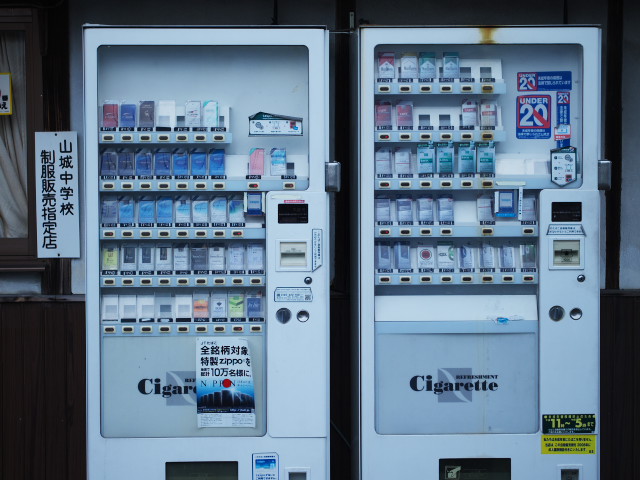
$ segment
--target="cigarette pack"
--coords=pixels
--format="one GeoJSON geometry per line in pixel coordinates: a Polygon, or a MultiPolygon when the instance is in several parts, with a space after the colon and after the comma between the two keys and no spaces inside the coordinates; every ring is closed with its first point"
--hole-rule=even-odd
{"type": "Polygon", "coordinates": [[[208,226],[209,222],[209,199],[199,196],[197,196],[192,198],[192,220],[195,226],[201,227],[208,226]]]}
{"type": "Polygon", "coordinates": [[[417,147],[417,163],[418,173],[435,173],[434,164],[435,152],[435,148],[433,142],[428,144],[419,144],[417,147]]]}
{"type": "Polygon", "coordinates": [[[437,78],[436,57],[434,52],[420,52],[419,57],[419,79],[432,79],[437,78]]]}
{"type": "Polygon", "coordinates": [[[209,269],[213,272],[226,272],[225,249],[224,245],[220,244],[214,244],[209,246],[208,252],[209,262],[209,269]]]}
{"type": "Polygon", "coordinates": [[[135,221],[135,203],[131,196],[123,196],[118,198],[118,223],[122,226],[133,226],[135,221]]]}
{"type": "Polygon", "coordinates": [[[174,244],[173,249],[173,267],[174,271],[179,272],[186,272],[191,270],[190,265],[190,251],[189,247],[185,242],[180,244],[174,244]]]}
{"type": "Polygon", "coordinates": [[[479,222],[490,222],[494,221],[493,210],[493,198],[489,196],[484,195],[477,198],[477,216],[479,222]]]}
{"type": "Polygon", "coordinates": [[[156,119],[156,127],[163,128],[174,128],[176,125],[176,106],[174,100],[159,100],[158,103],[158,107],[156,111],[157,116],[156,119]]]}
{"type": "Polygon", "coordinates": [[[437,264],[439,269],[455,269],[455,249],[452,242],[439,242],[437,245],[437,264]]]}
{"type": "Polygon", "coordinates": [[[407,101],[400,101],[396,106],[396,120],[397,126],[399,130],[408,129],[413,129],[413,102],[407,101]]]}
{"type": "Polygon", "coordinates": [[[524,196],[522,200],[522,213],[521,220],[524,221],[529,221],[529,222],[537,220],[536,209],[536,198],[532,196],[524,196]]]}
{"type": "Polygon", "coordinates": [[[389,198],[375,198],[375,217],[376,221],[381,222],[391,222],[391,202],[389,198]]]}
{"type": "Polygon", "coordinates": [[[391,263],[391,246],[387,243],[375,243],[375,268],[381,270],[389,270],[392,268],[391,263]]]}
{"type": "Polygon", "coordinates": [[[392,106],[390,102],[380,102],[375,105],[375,125],[377,130],[392,130],[392,106]]]}
{"type": "Polygon", "coordinates": [[[249,157],[248,174],[250,175],[264,175],[264,148],[251,148],[249,157]]]}
{"type": "Polygon", "coordinates": [[[192,100],[185,103],[185,127],[201,127],[201,102],[192,100]]]}
{"type": "Polygon", "coordinates": [[[223,196],[218,196],[211,199],[210,214],[211,223],[221,225],[227,223],[227,198],[223,196]]]}
{"type": "Polygon", "coordinates": [[[210,297],[211,299],[210,303],[211,307],[211,317],[218,319],[226,319],[227,315],[227,293],[212,293],[210,297]]]}
{"type": "Polygon", "coordinates": [[[171,176],[171,153],[167,152],[156,152],[154,155],[154,175],[160,178],[167,177],[171,176]]]}
{"type": "Polygon", "coordinates": [[[474,142],[463,142],[458,144],[458,165],[459,173],[475,173],[476,169],[476,150],[474,142]]]}
{"type": "Polygon", "coordinates": [[[104,227],[109,225],[114,226],[118,223],[118,203],[116,198],[106,197],[101,200],[101,223],[104,227]]]}
{"type": "Polygon", "coordinates": [[[119,316],[121,322],[137,322],[137,302],[136,295],[119,295],[118,302],[119,300],[119,316]]]}
{"type": "Polygon", "coordinates": [[[173,271],[173,250],[171,244],[157,244],[155,248],[155,266],[157,274],[162,274],[162,272],[169,272],[173,271]]]}
{"type": "Polygon", "coordinates": [[[205,127],[219,127],[218,120],[219,115],[218,108],[218,102],[211,100],[206,100],[203,102],[202,113],[202,125],[205,127]]]}
{"type": "Polygon", "coordinates": [[[150,227],[154,226],[156,222],[156,199],[149,197],[140,197],[138,201],[138,218],[139,226],[143,226],[150,227]]]}
{"type": "Polygon", "coordinates": [[[172,154],[173,168],[173,173],[176,178],[183,178],[188,177],[189,173],[189,156],[187,152],[183,151],[179,151],[172,154]]]}
{"type": "Polygon", "coordinates": [[[419,222],[434,222],[434,217],[433,198],[429,196],[426,197],[420,197],[416,199],[417,209],[417,216],[419,222]]]}
{"type": "Polygon", "coordinates": [[[142,101],[139,103],[138,116],[138,127],[145,128],[153,128],[155,125],[155,101],[142,101]]]}
{"type": "Polygon", "coordinates": [[[458,258],[459,268],[467,270],[471,269],[475,269],[475,255],[474,253],[475,249],[473,246],[466,244],[468,245],[461,245],[458,249],[458,258]]]}
{"type": "Polygon", "coordinates": [[[515,255],[514,246],[506,244],[500,247],[500,268],[515,268],[515,255]]]}
{"type": "Polygon", "coordinates": [[[529,269],[536,268],[536,245],[532,244],[524,244],[520,245],[521,259],[521,267],[529,269]]]}
{"type": "Polygon", "coordinates": [[[480,125],[483,127],[497,127],[497,106],[494,102],[482,101],[480,108],[480,125]]]}
{"type": "Polygon", "coordinates": [[[175,305],[175,318],[176,322],[191,322],[193,318],[193,299],[192,295],[177,294],[174,299],[175,305]]]}
{"type": "Polygon", "coordinates": [[[118,171],[118,175],[122,177],[132,177],[135,175],[135,171],[134,156],[133,152],[125,151],[121,151],[123,152],[118,152],[117,157],[118,171]]]}
{"type": "Polygon", "coordinates": [[[118,126],[118,121],[119,115],[118,113],[119,107],[118,103],[112,102],[105,102],[103,105],[103,122],[102,126],[105,128],[114,128],[118,126]]]}
{"type": "Polygon", "coordinates": [[[517,210],[516,191],[512,190],[501,190],[494,193],[494,212],[496,217],[501,217],[512,218],[517,216],[517,210]]]}
{"type": "Polygon", "coordinates": [[[474,127],[478,125],[478,102],[471,100],[465,100],[462,104],[461,126],[469,127],[473,126],[474,127]]]}
{"type": "Polygon", "coordinates": [[[125,128],[136,128],[136,120],[137,106],[134,104],[130,104],[124,103],[120,105],[120,127],[125,128]]]}
{"type": "Polygon", "coordinates": [[[412,173],[411,163],[412,157],[410,148],[396,148],[394,155],[394,161],[396,174],[401,175],[408,174],[412,173]]]}
{"type": "Polygon", "coordinates": [[[400,60],[400,78],[407,79],[413,79],[418,77],[418,60],[417,53],[412,52],[410,53],[403,53],[400,60]]]}
{"type": "Polygon", "coordinates": [[[154,255],[154,246],[144,243],[143,243],[138,246],[138,269],[141,274],[149,275],[153,274],[155,268],[154,255]]]}
{"type": "Polygon", "coordinates": [[[209,270],[208,253],[208,248],[203,244],[192,244],[190,251],[191,259],[191,269],[197,274],[208,274],[209,270]]]}
{"type": "Polygon", "coordinates": [[[254,216],[260,216],[264,214],[263,203],[263,198],[264,194],[256,192],[249,192],[245,193],[247,209],[246,214],[254,216]]]}
{"type": "Polygon", "coordinates": [[[378,59],[378,78],[395,78],[395,53],[391,52],[391,53],[380,53],[378,59]]]}
{"type": "Polygon", "coordinates": [[[191,197],[182,195],[177,197],[174,203],[174,217],[176,226],[182,226],[180,227],[190,226],[191,222],[191,197]]]}
{"type": "Polygon", "coordinates": [[[416,246],[417,262],[417,268],[421,271],[433,271],[436,267],[435,263],[436,253],[434,247],[431,245],[427,245],[419,244],[416,246]]]}
{"type": "Polygon", "coordinates": [[[460,77],[460,60],[458,52],[443,52],[443,65],[442,78],[455,79],[460,77]]]}
{"type": "Polygon", "coordinates": [[[454,147],[452,142],[437,142],[436,159],[436,169],[438,173],[453,173],[454,155],[454,147]]]}
{"type": "Polygon", "coordinates": [[[116,321],[119,319],[118,304],[118,295],[103,295],[101,298],[101,321],[116,321]]]}
{"type": "Polygon", "coordinates": [[[495,173],[495,146],[493,142],[486,143],[481,143],[477,144],[477,173],[495,173]]]}
{"type": "Polygon", "coordinates": [[[106,150],[102,153],[100,157],[100,176],[117,176],[117,154],[113,151],[106,150]]]}
{"type": "Polygon", "coordinates": [[[129,243],[121,245],[120,260],[120,271],[125,273],[133,273],[137,271],[137,245],[129,243]]]}
{"type": "Polygon", "coordinates": [[[102,266],[101,268],[103,272],[109,272],[113,273],[118,271],[119,267],[119,246],[103,246],[101,254],[101,262],[102,266]]]}
{"type": "Polygon", "coordinates": [[[135,165],[136,175],[140,178],[150,178],[153,174],[153,167],[152,163],[153,158],[151,152],[147,150],[141,150],[135,154],[135,165]]]}
{"type": "Polygon", "coordinates": [[[156,208],[157,222],[159,226],[169,226],[173,224],[174,220],[173,212],[174,208],[173,203],[173,197],[163,196],[165,197],[158,197],[156,201],[156,208]]]}
{"type": "Polygon", "coordinates": [[[228,309],[230,318],[241,318],[245,317],[245,296],[243,293],[239,293],[233,292],[228,295],[228,309]]]}
{"type": "Polygon", "coordinates": [[[249,243],[246,248],[247,266],[247,270],[249,270],[250,274],[254,273],[263,272],[265,268],[264,255],[264,248],[262,244],[254,243],[249,243]]]}
{"type": "Polygon", "coordinates": [[[481,246],[480,255],[480,268],[485,269],[495,269],[495,252],[493,247],[490,243],[483,242],[481,246]]]}
{"type": "Polygon", "coordinates": [[[193,316],[194,322],[201,321],[207,321],[210,317],[209,306],[209,302],[210,298],[209,294],[198,293],[193,295],[193,316]]]}
{"type": "Polygon", "coordinates": [[[394,252],[395,268],[399,270],[406,270],[411,269],[411,256],[410,254],[411,250],[409,242],[396,242],[394,245],[394,252]]]}
{"type": "Polygon", "coordinates": [[[191,152],[191,175],[195,177],[203,177],[207,175],[207,156],[205,152],[191,152]]]}
{"type": "Polygon", "coordinates": [[[396,198],[396,213],[398,222],[413,222],[413,203],[411,198],[396,198]]]}
{"type": "Polygon", "coordinates": [[[245,247],[242,245],[232,244],[227,247],[227,259],[228,269],[231,271],[245,271],[245,247]]]}
{"type": "Polygon", "coordinates": [[[276,176],[287,175],[286,149],[282,148],[273,148],[270,153],[270,172],[272,176],[276,176]]]}
{"type": "Polygon", "coordinates": [[[137,295],[137,316],[139,322],[155,322],[155,299],[154,295],[137,295]]]}
{"type": "Polygon", "coordinates": [[[248,294],[246,296],[246,303],[247,317],[252,318],[260,318],[264,317],[264,306],[263,297],[261,291],[256,293],[248,294]]]}
{"type": "Polygon", "coordinates": [[[375,164],[376,174],[388,175],[392,174],[391,162],[391,158],[392,154],[390,148],[380,148],[375,151],[375,164]]]}
{"type": "Polygon", "coordinates": [[[162,323],[173,322],[175,317],[174,308],[174,300],[172,296],[167,294],[157,294],[155,297],[155,313],[156,321],[162,323]]]}
{"type": "Polygon", "coordinates": [[[454,200],[452,195],[441,195],[437,197],[438,209],[438,222],[454,222],[454,200]]]}
{"type": "Polygon", "coordinates": [[[229,223],[236,224],[245,224],[244,205],[244,200],[239,198],[233,198],[228,201],[229,209],[229,223]]]}
{"type": "Polygon", "coordinates": [[[220,176],[225,175],[225,149],[212,149],[209,153],[209,176],[220,176]]]}

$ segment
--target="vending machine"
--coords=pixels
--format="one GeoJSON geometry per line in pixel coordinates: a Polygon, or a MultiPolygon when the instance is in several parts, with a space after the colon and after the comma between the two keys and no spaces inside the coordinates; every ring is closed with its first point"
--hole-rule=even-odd
{"type": "Polygon", "coordinates": [[[359,376],[358,465],[362,480],[397,478],[452,480],[594,480],[598,479],[599,379],[599,221],[598,160],[601,153],[600,30],[592,27],[478,28],[408,28],[362,27],[359,38],[359,129],[357,273],[359,349],[355,368],[359,376]]]}
{"type": "Polygon", "coordinates": [[[329,230],[325,170],[328,155],[327,32],[322,28],[129,28],[86,26],[84,32],[87,309],[87,401],[88,475],[90,479],[129,479],[306,480],[328,478],[328,366],[329,230]]]}

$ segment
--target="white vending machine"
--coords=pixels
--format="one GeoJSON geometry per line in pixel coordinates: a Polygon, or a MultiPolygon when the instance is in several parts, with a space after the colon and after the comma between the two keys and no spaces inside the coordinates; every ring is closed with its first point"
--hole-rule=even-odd
{"type": "Polygon", "coordinates": [[[359,101],[358,310],[359,348],[357,364],[360,397],[358,465],[361,479],[516,480],[594,480],[598,479],[599,379],[599,221],[598,160],[601,154],[600,30],[592,27],[549,28],[412,28],[364,27],[359,32],[359,101]]]}
{"type": "Polygon", "coordinates": [[[328,153],[328,35],[324,28],[129,28],[85,26],[84,34],[87,308],[87,394],[88,478],[101,479],[315,480],[328,478],[328,372],[329,227],[325,172],[328,153]]]}

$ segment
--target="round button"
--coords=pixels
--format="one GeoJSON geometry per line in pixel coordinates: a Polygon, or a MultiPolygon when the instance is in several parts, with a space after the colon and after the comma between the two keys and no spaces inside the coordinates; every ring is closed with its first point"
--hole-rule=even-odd
{"type": "Polygon", "coordinates": [[[563,307],[559,306],[554,306],[550,308],[549,313],[549,317],[554,321],[560,321],[564,316],[565,311],[564,311],[563,307]]]}
{"type": "Polygon", "coordinates": [[[291,318],[291,312],[289,309],[285,308],[281,308],[276,311],[276,319],[281,323],[285,324],[289,322],[291,318]]]}
{"type": "Polygon", "coordinates": [[[312,283],[312,278],[310,277],[305,277],[304,279],[304,283],[308,285],[312,283]]]}
{"type": "Polygon", "coordinates": [[[586,278],[585,275],[581,274],[577,276],[577,281],[581,283],[585,281],[586,278]]]}
{"type": "Polygon", "coordinates": [[[309,312],[305,310],[302,310],[297,313],[297,317],[298,321],[303,322],[305,322],[309,320],[309,312]]]}
{"type": "Polygon", "coordinates": [[[579,320],[582,316],[582,310],[579,308],[573,308],[570,312],[570,317],[574,320],[579,320]]]}

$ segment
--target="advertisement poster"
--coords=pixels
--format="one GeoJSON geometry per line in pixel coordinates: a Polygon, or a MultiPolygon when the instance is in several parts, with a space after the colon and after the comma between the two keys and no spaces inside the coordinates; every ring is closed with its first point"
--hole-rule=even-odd
{"type": "Polygon", "coordinates": [[[238,338],[224,338],[198,337],[197,342],[197,418],[198,428],[213,427],[243,427],[254,428],[256,423],[255,416],[255,395],[250,352],[247,339],[238,338]]]}

